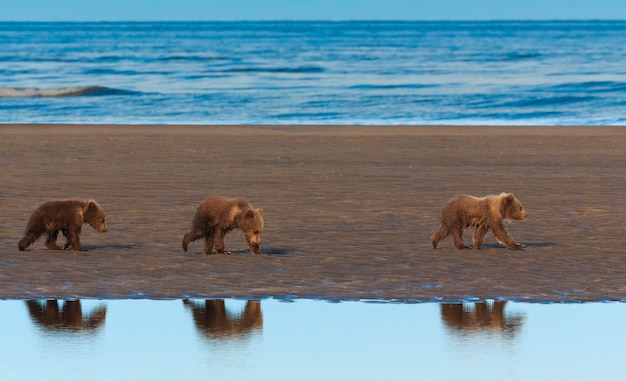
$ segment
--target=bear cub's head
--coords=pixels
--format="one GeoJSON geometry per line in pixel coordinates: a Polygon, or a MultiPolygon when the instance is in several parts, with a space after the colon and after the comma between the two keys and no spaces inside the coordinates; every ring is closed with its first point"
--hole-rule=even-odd
{"type": "Polygon", "coordinates": [[[253,209],[249,208],[243,211],[244,219],[243,217],[243,222],[239,227],[244,234],[248,244],[253,253],[258,254],[260,253],[261,234],[264,227],[263,212],[262,208],[253,209]]]}
{"type": "Polygon", "coordinates": [[[97,231],[102,232],[106,232],[108,229],[105,220],[105,213],[102,207],[94,200],[88,200],[83,212],[83,219],[84,223],[88,223],[97,231]]]}
{"type": "Polygon", "coordinates": [[[511,193],[504,193],[500,194],[502,205],[501,209],[503,218],[509,220],[525,220],[528,216],[528,214],[521,204],[521,202],[511,193]]]}

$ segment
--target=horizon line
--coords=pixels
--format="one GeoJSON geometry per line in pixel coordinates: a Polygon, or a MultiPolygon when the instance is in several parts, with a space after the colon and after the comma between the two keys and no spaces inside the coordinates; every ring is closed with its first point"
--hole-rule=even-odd
{"type": "Polygon", "coordinates": [[[165,19],[143,20],[128,19],[112,20],[10,20],[4,20],[0,19],[0,23],[102,23],[156,23],[183,23],[188,22],[192,23],[215,22],[221,22],[225,23],[234,22],[327,22],[331,23],[354,22],[404,22],[408,23],[413,22],[578,22],[583,21],[590,22],[594,21],[607,22],[626,22],[626,18],[622,19],[614,18],[537,18],[530,19],[524,18],[465,19],[395,19],[391,18],[389,19],[225,19],[203,20],[199,19],[195,20],[191,19],[187,20],[169,20],[165,19]]]}

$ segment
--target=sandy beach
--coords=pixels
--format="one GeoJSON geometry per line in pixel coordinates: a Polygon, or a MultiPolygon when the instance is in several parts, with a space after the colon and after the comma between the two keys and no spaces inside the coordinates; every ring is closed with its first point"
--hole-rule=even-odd
{"type": "MultiPolygon", "coordinates": [[[[626,127],[335,126],[169,126],[103,125],[1,125],[0,250],[0,298],[265,298],[316,298],[336,300],[457,301],[466,298],[496,298],[526,301],[573,301],[626,300],[626,127]],[[507,228],[511,236],[528,247],[516,252],[499,246],[490,232],[484,250],[455,251],[450,237],[434,250],[429,237],[438,227],[442,207],[453,196],[464,193],[480,196],[502,192],[514,192],[529,213],[527,221],[513,221],[507,228]],[[189,253],[182,252],[181,241],[199,204],[209,195],[242,196],[266,211],[261,256],[251,254],[241,233],[233,232],[226,236],[226,247],[233,255],[202,255],[202,241],[191,243],[189,253]],[[16,248],[30,214],[43,201],[69,197],[95,198],[106,211],[109,231],[103,235],[84,225],[81,240],[88,252],[47,250],[42,239],[22,253],[16,248]]],[[[464,239],[470,244],[473,231],[467,231],[464,239]]]]}

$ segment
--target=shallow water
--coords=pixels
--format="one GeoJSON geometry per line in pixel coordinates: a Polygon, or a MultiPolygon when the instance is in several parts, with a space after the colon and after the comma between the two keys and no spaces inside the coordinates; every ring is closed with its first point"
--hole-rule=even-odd
{"type": "Polygon", "coordinates": [[[626,309],[625,303],[561,304],[535,304],[504,302],[449,304],[389,304],[354,302],[338,303],[304,300],[291,303],[272,299],[263,301],[220,300],[162,301],[140,300],[22,301],[0,301],[0,336],[3,342],[0,351],[0,372],[2,379],[25,380],[44,378],[48,380],[161,380],[202,378],[245,380],[281,379],[440,380],[531,380],[617,380],[623,377],[623,356],[626,351],[626,331],[623,325],[626,309]]]}

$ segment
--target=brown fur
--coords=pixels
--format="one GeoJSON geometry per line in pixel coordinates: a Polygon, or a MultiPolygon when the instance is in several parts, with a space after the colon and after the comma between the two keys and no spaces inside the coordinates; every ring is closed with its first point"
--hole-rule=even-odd
{"type": "Polygon", "coordinates": [[[509,236],[504,227],[503,220],[525,220],[528,215],[517,198],[512,194],[503,193],[499,195],[492,195],[481,198],[465,195],[458,196],[449,201],[442,211],[440,230],[431,236],[433,247],[437,248],[438,243],[449,235],[453,234],[454,246],[458,249],[466,249],[471,248],[463,243],[462,234],[463,230],[473,226],[477,228],[473,239],[475,249],[481,249],[486,234],[490,228],[498,241],[512,249],[522,249],[525,245],[517,243],[509,236]]]}
{"type": "Polygon", "coordinates": [[[250,203],[243,199],[237,199],[222,197],[209,197],[198,207],[192,223],[192,229],[184,235],[182,243],[183,250],[187,252],[189,243],[201,238],[205,238],[204,254],[212,254],[214,245],[217,252],[221,254],[230,254],[224,250],[224,238],[227,233],[234,229],[242,231],[252,252],[256,254],[260,253],[261,234],[264,227],[263,212],[261,208],[254,209],[250,203]]]}
{"type": "Polygon", "coordinates": [[[19,250],[23,251],[42,235],[46,235],[46,245],[49,249],[58,250],[64,250],[71,247],[74,251],[79,251],[83,250],[79,238],[83,224],[87,223],[100,232],[105,232],[108,230],[105,220],[105,214],[103,209],[93,200],[57,200],[46,202],[39,206],[32,214],[27,224],[24,237],[20,241],[18,245],[19,250]],[[59,231],[66,237],[66,243],[60,248],[56,243],[59,231]]]}
{"type": "Polygon", "coordinates": [[[209,338],[214,339],[226,339],[236,337],[242,337],[255,331],[262,329],[263,323],[263,318],[260,301],[250,300],[246,302],[244,310],[240,313],[236,315],[228,311],[224,300],[206,300],[203,306],[202,304],[186,299],[183,302],[184,306],[191,309],[196,327],[209,338]]]}
{"type": "Polygon", "coordinates": [[[82,308],[81,301],[77,299],[73,300],[65,300],[61,306],[60,300],[50,299],[44,300],[28,300],[26,303],[32,321],[42,328],[52,331],[66,332],[70,330],[74,332],[81,331],[91,332],[101,328],[105,322],[107,309],[106,305],[98,307],[95,311],[89,314],[84,314],[82,308]]]}

